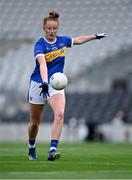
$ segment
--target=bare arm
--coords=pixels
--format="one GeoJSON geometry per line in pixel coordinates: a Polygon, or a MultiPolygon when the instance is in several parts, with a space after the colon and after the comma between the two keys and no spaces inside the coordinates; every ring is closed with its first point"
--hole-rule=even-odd
{"type": "Polygon", "coordinates": [[[107,37],[106,33],[102,33],[100,34],[90,35],[86,35],[73,38],[73,45],[80,45],[87,42],[92,40],[99,39],[106,37],[107,37]]]}
{"type": "Polygon", "coordinates": [[[80,45],[89,41],[96,39],[96,35],[83,35],[85,36],[81,36],[73,38],[73,45],[80,45]]]}
{"type": "Polygon", "coordinates": [[[40,71],[41,77],[43,82],[48,82],[48,76],[47,67],[46,63],[45,58],[44,56],[40,56],[36,58],[38,59],[37,60],[39,63],[40,67],[40,71]]]}

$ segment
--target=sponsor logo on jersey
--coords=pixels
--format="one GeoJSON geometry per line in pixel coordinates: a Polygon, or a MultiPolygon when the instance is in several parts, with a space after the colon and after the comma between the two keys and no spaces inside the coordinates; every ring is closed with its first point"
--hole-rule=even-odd
{"type": "Polygon", "coordinates": [[[50,52],[46,54],[45,55],[46,62],[50,62],[56,59],[56,58],[65,56],[66,52],[66,47],[63,47],[63,48],[50,52]]]}

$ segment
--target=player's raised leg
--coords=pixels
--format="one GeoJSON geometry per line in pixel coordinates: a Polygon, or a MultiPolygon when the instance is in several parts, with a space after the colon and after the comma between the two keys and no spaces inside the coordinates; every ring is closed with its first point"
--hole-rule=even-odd
{"type": "Polygon", "coordinates": [[[29,143],[29,149],[28,156],[29,160],[35,160],[37,158],[36,155],[36,138],[38,131],[39,126],[41,118],[41,114],[43,109],[43,105],[40,105],[30,104],[30,120],[28,126],[28,130],[29,140],[28,145],[29,143]]]}
{"type": "Polygon", "coordinates": [[[50,149],[48,153],[48,160],[51,160],[52,161],[56,159],[59,159],[61,155],[60,154],[57,150],[58,145],[62,130],[63,126],[64,115],[65,105],[65,95],[61,93],[59,95],[59,93],[54,95],[48,99],[48,102],[53,110],[54,114],[54,120],[52,128],[52,134],[50,146],[50,149]]]}

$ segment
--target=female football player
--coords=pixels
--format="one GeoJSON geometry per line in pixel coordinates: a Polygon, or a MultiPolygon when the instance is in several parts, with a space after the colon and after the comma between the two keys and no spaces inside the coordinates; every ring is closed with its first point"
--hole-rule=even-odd
{"type": "Polygon", "coordinates": [[[29,160],[35,160],[37,156],[36,155],[36,148],[35,143],[38,130],[41,119],[41,115],[46,101],[48,102],[52,109],[54,114],[54,119],[52,129],[51,137],[50,148],[48,152],[48,160],[52,161],[56,159],[60,158],[61,154],[57,150],[57,148],[61,134],[63,125],[64,114],[65,108],[65,94],[64,90],[57,91],[52,88],[49,83],[49,80],[52,74],[56,72],[63,72],[64,65],[65,61],[65,53],[67,47],[72,47],[72,45],[80,45],[89,41],[106,37],[105,33],[93,35],[86,35],[73,38],[65,36],[58,36],[57,34],[59,26],[59,13],[54,11],[50,12],[48,17],[44,18],[43,24],[44,36],[39,39],[35,44],[34,49],[34,53],[36,64],[35,68],[31,76],[30,83],[29,92],[28,96],[30,108],[30,121],[28,126],[29,144],[29,149],[28,156],[29,160]]]}

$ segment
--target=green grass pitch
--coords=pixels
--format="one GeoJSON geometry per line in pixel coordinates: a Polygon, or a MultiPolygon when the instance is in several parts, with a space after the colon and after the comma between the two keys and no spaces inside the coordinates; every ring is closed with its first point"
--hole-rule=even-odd
{"type": "Polygon", "coordinates": [[[27,160],[27,145],[20,143],[0,143],[0,179],[132,179],[132,144],[122,144],[100,143],[60,143],[59,150],[62,154],[61,159],[51,162],[47,161],[47,153],[49,146],[48,144],[37,144],[37,149],[38,159],[35,161],[31,161],[27,160]]]}

